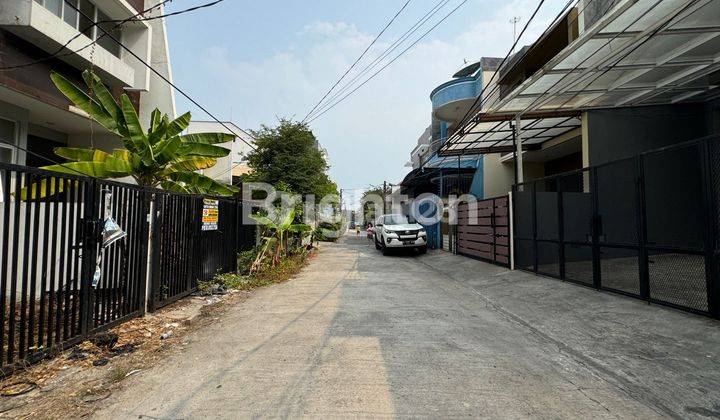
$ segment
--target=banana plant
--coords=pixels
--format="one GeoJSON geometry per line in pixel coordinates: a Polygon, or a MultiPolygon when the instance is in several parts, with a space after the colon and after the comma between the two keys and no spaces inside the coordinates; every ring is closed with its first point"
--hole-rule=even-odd
{"type": "Polygon", "coordinates": [[[283,256],[287,255],[287,239],[288,233],[299,233],[301,236],[310,233],[312,229],[308,224],[297,224],[293,223],[297,212],[293,208],[283,211],[275,211],[274,216],[252,215],[251,217],[259,224],[265,227],[267,233],[263,237],[263,244],[254,263],[251,265],[251,272],[257,272],[272,251],[272,267],[276,266],[280,261],[283,256]]]}
{"type": "Polygon", "coordinates": [[[97,149],[61,147],[55,149],[55,153],[69,162],[63,164],[47,166],[42,169],[75,175],[79,173],[98,178],[115,178],[132,177],[140,186],[161,187],[167,190],[184,193],[230,195],[236,192],[236,188],[216,181],[195,171],[213,167],[218,159],[229,155],[230,150],[217,145],[234,140],[234,136],[222,133],[181,134],[190,124],[191,116],[189,112],[173,120],[156,109],[152,112],[150,126],[146,132],[141,125],[137,113],[127,94],[122,94],[117,102],[98,76],[86,69],[82,75],[91,96],[57,72],[51,72],[51,78],[57,88],[79,108],[108,130],[121,138],[124,148],[108,153],[97,149]]]}

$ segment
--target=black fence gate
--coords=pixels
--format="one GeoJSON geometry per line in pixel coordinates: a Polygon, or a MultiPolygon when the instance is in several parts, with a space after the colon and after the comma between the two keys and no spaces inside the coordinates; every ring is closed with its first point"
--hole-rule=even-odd
{"type": "Polygon", "coordinates": [[[50,353],[81,341],[86,336],[142,313],[144,309],[147,230],[146,215],[147,202],[143,190],[134,186],[56,173],[14,165],[0,164],[0,315],[0,362],[4,373],[15,366],[35,362],[50,353]],[[112,216],[128,235],[112,243],[101,235],[104,216],[112,216]],[[107,197],[109,207],[102,205],[107,197]]]}
{"type": "Polygon", "coordinates": [[[153,239],[151,293],[150,310],[156,310],[188,295],[196,290],[199,282],[210,281],[216,274],[232,272],[237,269],[237,252],[255,246],[254,227],[241,225],[242,205],[236,198],[187,195],[156,191],[154,200],[153,239]]]}
{"type": "Polygon", "coordinates": [[[235,199],[176,194],[87,177],[63,174],[15,165],[0,163],[0,359],[1,375],[17,366],[35,362],[49,354],[82,341],[89,335],[143,314],[147,304],[150,309],[157,309],[193,292],[199,281],[209,280],[217,273],[235,271],[237,263],[236,252],[255,246],[255,227],[241,225],[242,205],[235,199]],[[151,201],[154,207],[152,253],[148,252],[150,229],[149,218],[151,201]],[[217,211],[203,224],[203,214],[208,199],[217,211]],[[148,285],[148,255],[152,255],[151,285],[148,285]],[[151,296],[147,303],[148,288],[151,296]]]}
{"type": "Polygon", "coordinates": [[[204,199],[214,202],[211,206],[217,206],[218,216],[217,225],[209,229],[202,230],[200,240],[201,263],[197,275],[198,280],[203,281],[211,280],[216,274],[221,273],[234,272],[237,268],[237,242],[238,236],[236,232],[239,206],[237,201],[230,198],[219,197],[204,199]]]}
{"type": "Polygon", "coordinates": [[[516,266],[521,269],[698,313],[720,316],[717,276],[718,270],[718,202],[720,198],[720,139],[713,137],[680,144],[645,153],[638,156],[517,185],[514,189],[514,233],[516,266]]]}
{"type": "Polygon", "coordinates": [[[193,292],[197,285],[196,271],[200,260],[199,253],[200,226],[201,221],[198,215],[202,210],[202,198],[195,196],[156,191],[154,194],[152,247],[152,271],[149,310],[153,311],[165,306],[193,292]]]}

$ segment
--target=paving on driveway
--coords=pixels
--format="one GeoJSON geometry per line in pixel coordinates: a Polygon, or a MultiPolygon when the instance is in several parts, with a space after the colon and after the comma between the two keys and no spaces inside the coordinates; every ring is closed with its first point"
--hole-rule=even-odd
{"type": "Polygon", "coordinates": [[[109,398],[97,417],[104,418],[375,417],[601,418],[720,418],[720,322],[623,297],[503,268],[439,251],[422,256],[402,255],[383,257],[364,236],[345,235],[339,244],[324,244],[318,257],[293,281],[258,290],[250,299],[229,309],[215,324],[188,337],[186,349],[161,364],[128,380],[124,389],[109,398]]]}

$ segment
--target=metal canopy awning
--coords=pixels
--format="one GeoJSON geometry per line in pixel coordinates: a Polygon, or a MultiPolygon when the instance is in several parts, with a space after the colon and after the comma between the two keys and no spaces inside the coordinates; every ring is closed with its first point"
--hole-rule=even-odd
{"type": "Polygon", "coordinates": [[[487,109],[487,113],[541,112],[548,110],[581,109],[664,104],[706,100],[718,94],[720,62],[720,0],[623,0],[594,25],[549,62],[542,69],[501,100],[487,109]]]}
{"type": "MultiPolygon", "coordinates": [[[[511,152],[515,150],[514,127],[515,121],[505,120],[480,122],[468,133],[457,141],[450,144],[440,152],[444,156],[450,156],[463,154],[479,154],[511,152]]],[[[523,134],[522,145],[524,150],[534,150],[539,149],[541,144],[548,140],[562,135],[579,128],[582,124],[579,116],[570,116],[521,119],[521,129],[523,134]]]]}
{"type": "Polygon", "coordinates": [[[564,121],[555,117],[588,109],[681,103],[710,100],[720,96],[720,0],[620,0],[617,5],[528,79],[500,100],[492,101],[444,144],[439,153],[444,156],[467,153],[492,153],[512,151],[512,133],[509,121],[521,115],[523,133],[523,148],[530,150],[557,133],[562,134],[579,126],[579,120],[566,117],[564,121]],[[552,115],[540,121],[541,115],[552,115]],[[489,120],[505,122],[492,124],[489,120]]]}

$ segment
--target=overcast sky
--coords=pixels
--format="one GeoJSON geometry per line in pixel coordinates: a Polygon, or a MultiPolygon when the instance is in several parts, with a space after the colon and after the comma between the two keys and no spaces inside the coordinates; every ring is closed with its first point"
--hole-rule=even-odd
{"type": "MultiPolygon", "coordinates": [[[[300,120],[369,44],[406,0],[226,0],[215,7],[168,19],[169,43],[175,82],[222,120],[231,120],[243,128],[256,129],[262,124],[275,124],[279,116],[300,120]]],[[[359,189],[369,185],[400,181],[410,171],[405,165],[420,134],[430,123],[430,90],[447,80],[462,66],[465,59],[472,61],[484,56],[505,56],[512,43],[513,25],[509,22],[514,15],[521,18],[519,27],[525,24],[540,0],[468,0],[460,9],[406,54],[341,104],[310,124],[328,154],[331,166],[330,175],[345,190],[359,189]]],[[[356,69],[360,70],[437,4],[437,0],[411,0],[409,5],[356,69]]],[[[546,28],[567,0],[547,0],[522,43],[530,43],[546,28]]],[[[431,21],[415,33],[413,40],[463,1],[450,0],[431,21]]],[[[210,119],[178,95],[178,111],[192,110],[194,119],[210,119]]],[[[173,11],[204,3],[210,0],[175,0],[167,10],[173,11]]],[[[400,52],[409,41],[389,57],[400,52]]]]}

